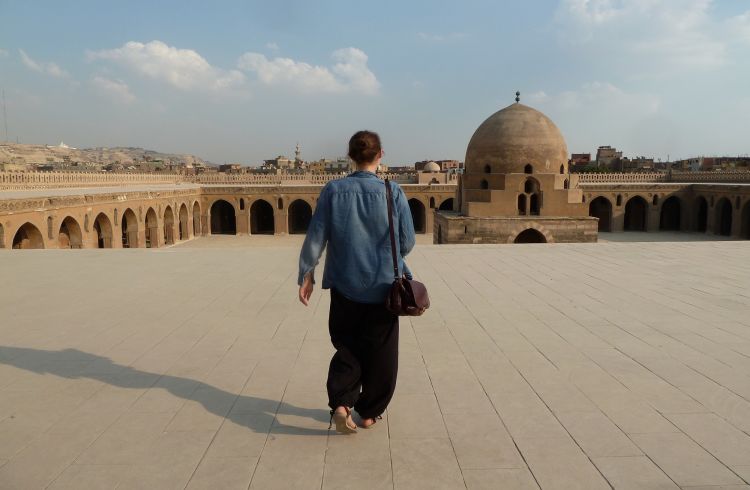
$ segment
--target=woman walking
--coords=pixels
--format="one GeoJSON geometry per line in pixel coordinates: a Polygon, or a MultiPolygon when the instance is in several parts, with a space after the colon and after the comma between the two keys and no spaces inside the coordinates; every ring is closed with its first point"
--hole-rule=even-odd
{"type": "MultiPolygon", "coordinates": [[[[366,428],[374,424],[387,407],[395,391],[398,357],[398,317],[387,310],[384,304],[394,278],[390,244],[385,182],[375,175],[383,154],[379,135],[369,131],[359,131],[350,138],[348,155],[357,164],[357,170],[345,178],[329,182],[322,190],[301,251],[299,265],[299,300],[307,306],[315,284],[314,269],[327,245],[327,252],[322,284],[322,289],[330,289],[329,333],[336,352],[331,360],[328,374],[327,387],[331,415],[339,433],[356,433],[357,426],[352,418],[352,408],[359,414],[361,427],[366,428]]],[[[390,183],[394,201],[394,229],[399,252],[398,263],[399,273],[411,279],[411,274],[403,259],[415,245],[413,222],[406,197],[398,184],[390,183]]]]}

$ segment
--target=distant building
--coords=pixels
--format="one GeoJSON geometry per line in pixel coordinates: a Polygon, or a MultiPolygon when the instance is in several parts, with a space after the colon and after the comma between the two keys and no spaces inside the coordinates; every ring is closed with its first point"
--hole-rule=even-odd
{"type": "Polygon", "coordinates": [[[591,165],[591,153],[579,153],[577,154],[573,153],[569,161],[569,168],[571,172],[580,172],[584,170],[591,165]]]}
{"type": "Polygon", "coordinates": [[[618,151],[614,148],[610,146],[601,146],[597,149],[596,162],[596,166],[600,168],[606,168],[612,170],[620,170],[622,155],[622,151],[618,151]]]}
{"type": "Polygon", "coordinates": [[[423,171],[428,164],[433,163],[437,164],[440,168],[440,172],[448,172],[455,171],[460,168],[460,162],[457,160],[424,160],[426,161],[415,162],[414,167],[415,171],[423,171]]]}
{"type": "Polygon", "coordinates": [[[746,170],[750,169],[750,156],[725,157],[702,157],[704,156],[680,160],[673,162],[672,168],[676,170],[697,171],[730,170],[746,170]]]}
{"type": "Polygon", "coordinates": [[[223,164],[219,166],[219,172],[226,173],[241,173],[242,171],[242,165],[238,163],[233,163],[231,164],[223,164]]]}
{"type": "Polygon", "coordinates": [[[322,158],[317,161],[307,163],[306,167],[309,172],[316,173],[336,173],[349,172],[352,168],[352,164],[349,159],[343,157],[335,160],[322,158]]]}
{"type": "Polygon", "coordinates": [[[280,155],[273,159],[268,160],[264,160],[264,165],[263,163],[262,168],[273,169],[293,169],[295,161],[284,156],[280,155]]]}
{"type": "Polygon", "coordinates": [[[621,159],[620,166],[617,170],[624,171],[646,171],[655,169],[655,164],[653,158],[647,158],[643,156],[631,158],[624,157],[626,158],[621,159]]]}

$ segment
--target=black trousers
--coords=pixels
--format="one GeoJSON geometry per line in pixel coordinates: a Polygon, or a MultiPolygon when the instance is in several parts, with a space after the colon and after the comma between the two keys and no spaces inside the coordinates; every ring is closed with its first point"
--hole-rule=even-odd
{"type": "Polygon", "coordinates": [[[387,311],[384,305],[365,304],[352,301],[331,288],[331,297],[329,319],[329,330],[332,343],[337,350],[330,362],[327,385],[330,408],[334,409],[339,406],[353,407],[364,418],[375,418],[384,412],[395,391],[398,363],[398,342],[399,324],[398,317],[387,311]]]}

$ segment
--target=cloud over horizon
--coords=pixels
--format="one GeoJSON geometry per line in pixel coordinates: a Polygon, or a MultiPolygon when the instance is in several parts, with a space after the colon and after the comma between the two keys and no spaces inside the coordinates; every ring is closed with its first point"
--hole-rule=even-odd
{"type": "Polygon", "coordinates": [[[746,36],[750,41],[750,12],[724,20],[711,15],[715,0],[561,0],[556,15],[563,41],[578,49],[587,48],[622,61],[626,69],[652,70],[659,73],[677,69],[709,70],[724,66],[729,62],[728,49],[740,37],[746,36]]]}
{"type": "Polygon", "coordinates": [[[46,74],[55,78],[66,79],[71,79],[70,74],[54,62],[42,62],[32,59],[23,49],[19,49],[19,53],[23,64],[28,68],[36,72],[46,74]]]}
{"type": "Polygon", "coordinates": [[[305,93],[332,93],[355,92],[367,95],[376,95],[380,88],[380,83],[367,65],[368,57],[362,50],[352,47],[335,50],[331,56],[335,64],[331,67],[312,65],[308,63],[287,58],[278,57],[271,59],[262,54],[253,52],[247,52],[240,57],[237,64],[240,69],[255,74],[258,81],[267,86],[284,86],[305,93]]]}
{"type": "Polygon", "coordinates": [[[223,92],[229,91],[242,85],[245,80],[244,74],[236,70],[226,70],[213,66],[204,58],[194,50],[178,48],[157,40],[146,43],[131,41],[118,48],[87,52],[87,60],[92,61],[101,60],[114,62],[146,78],[159,81],[185,92],[194,91],[223,92]]]}
{"type": "Polygon", "coordinates": [[[98,94],[115,102],[123,104],[129,104],[135,101],[136,97],[131,93],[128,85],[120,80],[114,80],[99,76],[94,76],[91,81],[91,84],[97,92],[98,94]]]}

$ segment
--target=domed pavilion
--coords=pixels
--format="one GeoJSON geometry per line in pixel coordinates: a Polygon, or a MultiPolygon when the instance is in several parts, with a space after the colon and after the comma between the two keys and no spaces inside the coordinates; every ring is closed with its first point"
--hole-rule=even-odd
{"type": "Polygon", "coordinates": [[[590,218],[583,194],[577,187],[577,177],[568,173],[568,150],[562,134],[552,120],[542,113],[518,102],[518,96],[515,103],[491,115],[475,131],[468,145],[465,160],[465,171],[459,183],[458,197],[460,212],[438,211],[435,218],[434,243],[517,243],[540,242],[595,242],[597,238],[597,223],[595,218],[590,218]]]}

